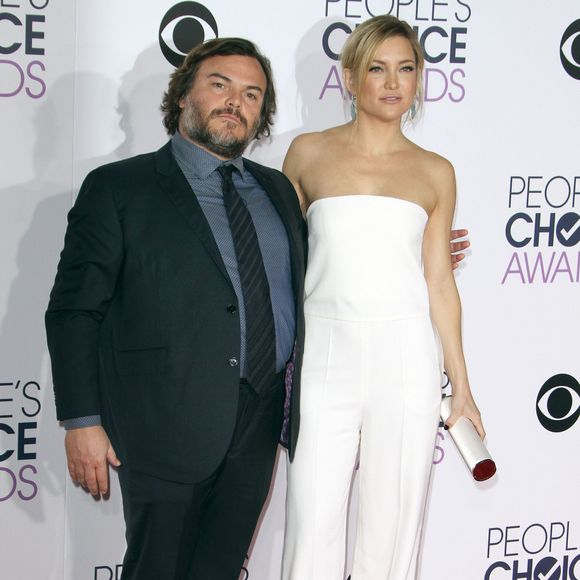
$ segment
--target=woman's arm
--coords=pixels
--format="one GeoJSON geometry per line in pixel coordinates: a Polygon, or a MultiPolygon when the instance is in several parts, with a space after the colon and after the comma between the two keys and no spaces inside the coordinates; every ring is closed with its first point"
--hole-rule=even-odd
{"type": "Polygon", "coordinates": [[[455,204],[455,177],[452,165],[442,158],[438,157],[433,161],[432,177],[437,196],[437,203],[429,218],[424,237],[423,248],[424,271],[428,287],[432,319],[439,333],[443,348],[445,367],[453,388],[453,398],[452,413],[446,423],[450,426],[461,416],[466,416],[473,422],[480,436],[484,439],[485,433],[480,414],[472,395],[467,374],[462,345],[461,328],[461,306],[449,258],[449,240],[455,204]]]}
{"type": "Polygon", "coordinates": [[[306,135],[301,135],[294,139],[289,148],[283,163],[282,172],[288,177],[295,189],[297,194],[303,215],[305,215],[308,205],[307,199],[302,187],[301,178],[304,161],[304,142],[306,135]]]}

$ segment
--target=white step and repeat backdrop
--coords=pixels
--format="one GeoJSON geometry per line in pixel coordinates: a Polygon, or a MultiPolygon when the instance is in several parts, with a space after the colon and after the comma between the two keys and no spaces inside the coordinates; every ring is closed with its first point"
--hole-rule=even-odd
{"type": "MultiPolygon", "coordinates": [[[[65,216],[87,171],[104,163],[159,147],[165,141],[158,106],[172,68],[171,59],[201,40],[219,36],[243,36],[253,39],[272,60],[279,93],[279,112],[273,139],[251,148],[250,157],[278,168],[294,135],[345,121],[337,54],[352,28],[374,14],[392,13],[416,25],[427,56],[425,114],[409,134],[415,141],[448,157],[456,167],[459,189],[456,224],[470,228],[473,249],[457,276],[464,307],[464,336],[472,383],[489,431],[488,443],[499,465],[499,475],[485,484],[472,483],[445,431],[439,431],[422,562],[421,580],[580,580],[580,364],[578,329],[580,322],[580,4],[575,0],[299,0],[272,2],[261,0],[192,2],[117,0],[0,0],[0,577],[21,580],[119,580],[124,543],[119,491],[115,480],[109,500],[96,501],[68,481],[62,446],[63,430],[56,422],[43,325],[44,311],[64,233],[65,216]]],[[[279,573],[284,521],[285,453],[281,452],[271,497],[242,579],[277,580],[279,573]]]]}

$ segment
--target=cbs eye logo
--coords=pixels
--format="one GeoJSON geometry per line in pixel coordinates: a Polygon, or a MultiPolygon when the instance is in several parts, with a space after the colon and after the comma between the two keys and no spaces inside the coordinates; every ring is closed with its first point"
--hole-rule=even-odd
{"type": "Polygon", "coordinates": [[[563,67],[567,73],[575,79],[580,80],[580,19],[579,19],[568,26],[563,35],[560,46],[560,57],[563,67]]]}
{"type": "Polygon", "coordinates": [[[179,67],[187,54],[191,49],[207,40],[218,37],[218,29],[216,20],[210,11],[204,6],[196,2],[186,1],[175,5],[166,13],[161,21],[159,29],[159,45],[164,56],[174,67],[179,67]]]}
{"type": "Polygon", "coordinates": [[[536,403],[536,411],[538,419],[544,428],[552,432],[562,432],[572,427],[578,419],[580,415],[580,384],[575,378],[567,374],[557,374],[550,378],[544,383],[539,392],[536,403]]]}

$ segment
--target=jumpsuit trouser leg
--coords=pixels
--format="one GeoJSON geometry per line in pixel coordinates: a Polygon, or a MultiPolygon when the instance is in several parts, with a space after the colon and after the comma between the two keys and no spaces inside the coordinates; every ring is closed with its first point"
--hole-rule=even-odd
{"type": "Polygon", "coordinates": [[[301,429],[295,456],[288,473],[287,523],[283,580],[340,580],[344,578],[347,508],[353,472],[360,448],[358,521],[352,580],[411,580],[415,578],[417,556],[434,449],[441,393],[437,342],[428,316],[382,321],[346,321],[307,315],[307,338],[302,378],[301,429]]]}

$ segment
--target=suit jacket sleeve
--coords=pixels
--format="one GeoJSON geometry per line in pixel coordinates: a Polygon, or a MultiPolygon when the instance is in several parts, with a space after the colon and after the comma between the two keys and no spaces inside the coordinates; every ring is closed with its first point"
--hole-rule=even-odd
{"type": "Polygon", "coordinates": [[[123,253],[122,232],[112,193],[106,182],[104,173],[100,168],[87,175],[75,203],[69,214],[65,242],[45,318],[48,343],[51,359],[58,420],[100,414],[98,377],[100,326],[106,315],[114,293],[123,253]]]}

